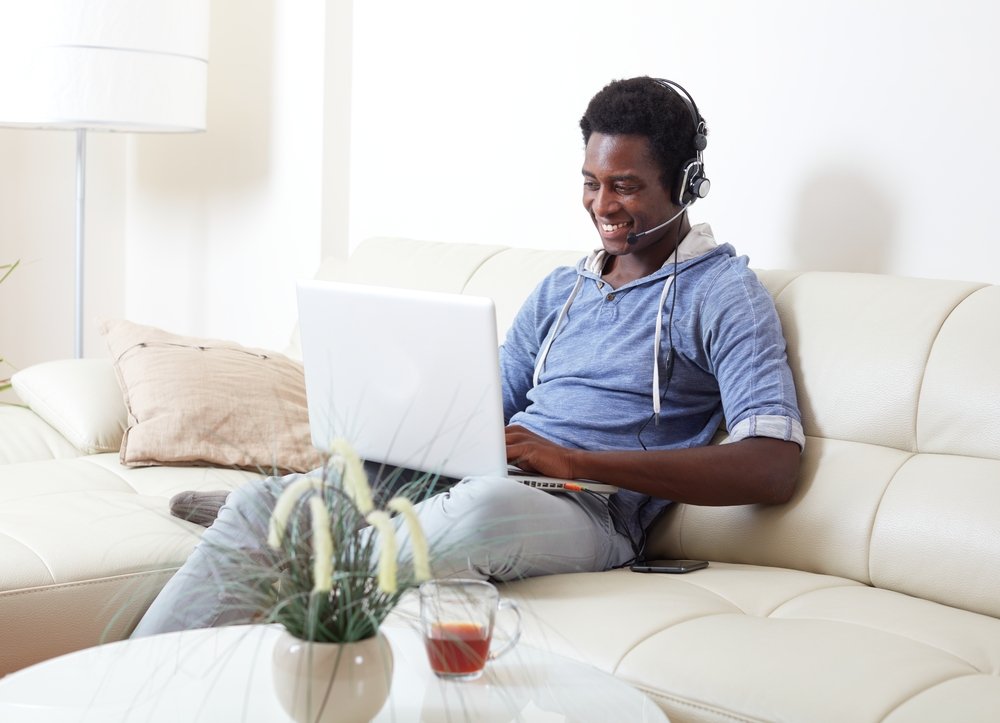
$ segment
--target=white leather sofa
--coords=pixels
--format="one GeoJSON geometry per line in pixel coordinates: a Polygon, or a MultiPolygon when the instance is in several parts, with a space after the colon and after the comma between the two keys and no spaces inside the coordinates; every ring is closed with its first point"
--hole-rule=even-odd
{"type": "MultiPolygon", "coordinates": [[[[528,612],[530,641],[593,663],[645,691],[676,721],[1000,721],[1000,311],[1000,286],[858,274],[760,271],[775,300],[789,345],[807,437],[797,493],[787,505],[716,508],[677,505],[654,527],[651,552],[663,557],[708,559],[709,568],[684,575],[638,574],[626,570],[531,579],[510,587],[528,612]]],[[[148,602],[197,541],[201,527],[169,517],[166,500],[177,491],[234,487],[250,473],[203,467],[122,468],[115,452],[125,421],[110,362],[60,362],[48,389],[32,389],[32,409],[0,407],[0,674],[62,652],[125,636],[148,602]]],[[[574,262],[582,253],[372,238],[347,261],[325,263],[318,276],[493,296],[502,329],[539,278],[557,264],[574,262]]]]}

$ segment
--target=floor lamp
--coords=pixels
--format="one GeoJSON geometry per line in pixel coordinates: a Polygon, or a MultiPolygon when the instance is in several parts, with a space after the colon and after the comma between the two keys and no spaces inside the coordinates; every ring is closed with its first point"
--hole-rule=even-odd
{"type": "Polygon", "coordinates": [[[0,126],[22,128],[72,130],[76,133],[76,172],[75,357],[83,357],[83,310],[86,160],[87,131],[155,132],[160,133],[204,131],[206,123],[209,0],[0,0],[0,109],[0,126]]]}

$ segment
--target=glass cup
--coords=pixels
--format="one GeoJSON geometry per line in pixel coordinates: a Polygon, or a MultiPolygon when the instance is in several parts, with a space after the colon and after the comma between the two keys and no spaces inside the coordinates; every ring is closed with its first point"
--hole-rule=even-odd
{"type": "Polygon", "coordinates": [[[438,677],[456,680],[473,680],[481,675],[487,661],[495,659],[512,649],[519,639],[521,630],[521,614],[513,600],[501,599],[497,588],[486,581],[467,579],[430,580],[419,586],[422,634],[431,668],[438,677]],[[517,621],[515,632],[499,650],[491,651],[492,636],[497,612],[506,609],[513,611],[517,621]]]}

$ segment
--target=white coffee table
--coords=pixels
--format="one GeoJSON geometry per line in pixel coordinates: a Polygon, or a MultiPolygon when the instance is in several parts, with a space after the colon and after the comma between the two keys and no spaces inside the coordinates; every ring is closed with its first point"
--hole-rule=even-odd
{"type": "MultiPolygon", "coordinates": [[[[140,721],[152,723],[223,723],[227,721],[281,723],[291,721],[274,695],[271,678],[271,651],[279,629],[273,626],[244,626],[166,634],[90,648],[40,663],[0,679],[0,721],[22,723],[108,723],[140,721]]],[[[441,681],[431,673],[418,633],[406,627],[386,627],[395,662],[391,696],[375,720],[400,722],[469,721],[595,721],[664,722],[668,719],[651,700],[627,684],[590,666],[522,644],[489,665],[482,679],[469,682],[441,681]]]]}

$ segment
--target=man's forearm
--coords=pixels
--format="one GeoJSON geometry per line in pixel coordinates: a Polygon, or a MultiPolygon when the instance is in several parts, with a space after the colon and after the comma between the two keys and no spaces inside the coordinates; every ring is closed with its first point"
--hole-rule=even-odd
{"type": "Polygon", "coordinates": [[[678,502],[713,506],[759,503],[776,504],[788,501],[794,491],[799,465],[800,450],[797,443],[757,436],[731,444],[673,450],[629,451],[613,451],[599,452],[573,449],[570,456],[573,477],[604,482],[678,502]]]}

